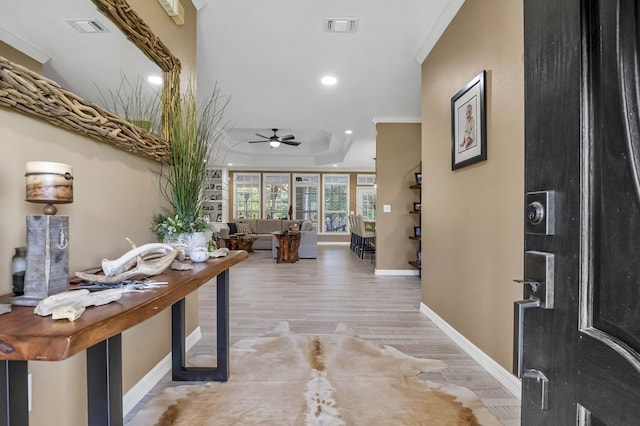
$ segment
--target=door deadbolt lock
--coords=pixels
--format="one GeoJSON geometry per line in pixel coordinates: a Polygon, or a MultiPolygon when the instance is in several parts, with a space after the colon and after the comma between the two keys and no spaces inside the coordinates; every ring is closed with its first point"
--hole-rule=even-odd
{"type": "Polygon", "coordinates": [[[526,218],[528,223],[532,225],[536,225],[540,224],[543,220],[545,216],[545,210],[543,205],[539,201],[535,201],[530,203],[526,206],[526,218]]]}
{"type": "Polygon", "coordinates": [[[549,235],[555,235],[555,191],[538,191],[534,192],[527,192],[526,197],[525,217],[526,223],[526,230],[527,234],[549,235]]]}

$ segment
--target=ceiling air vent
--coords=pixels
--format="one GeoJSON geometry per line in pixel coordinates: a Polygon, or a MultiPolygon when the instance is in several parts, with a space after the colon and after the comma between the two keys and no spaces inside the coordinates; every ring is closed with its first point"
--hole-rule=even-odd
{"type": "Polygon", "coordinates": [[[325,18],[324,23],[325,32],[348,33],[353,33],[357,32],[359,18],[325,18]]]}
{"type": "Polygon", "coordinates": [[[78,19],[65,19],[65,21],[74,28],[77,32],[82,33],[105,33],[110,31],[95,18],[80,18],[78,19]]]}

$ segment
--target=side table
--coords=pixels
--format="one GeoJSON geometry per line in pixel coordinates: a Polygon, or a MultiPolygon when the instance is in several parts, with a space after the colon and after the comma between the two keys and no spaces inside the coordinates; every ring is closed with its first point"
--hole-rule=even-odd
{"type": "Polygon", "coordinates": [[[296,263],[299,259],[298,251],[300,243],[300,232],[273,232],[273,235],[278,239],[277,256],[277,263],[296,263]]]}

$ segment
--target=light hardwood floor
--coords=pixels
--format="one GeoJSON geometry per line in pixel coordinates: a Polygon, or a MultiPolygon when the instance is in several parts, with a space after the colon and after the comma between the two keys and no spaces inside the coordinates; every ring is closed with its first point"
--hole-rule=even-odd
{"type": "MultiPolygon", "coordinates": [[[[362,260],[350,252],[348,246],[319,246],[318,259],[303,259],[294,264],[277,264],[271,257],[271,251],[258,251],[251,253],[248,260],[232,268],[230,274],[230,327],[231,343],[267,332],[283,321],[288,321],[292,332],[299,334],[331,334],[339,323],[346,323],[360,337],[376,343],[391,345],[411,356],[444,360],[450,366],[442,371],[423,374],[423,378],[434,381],[454,383],[471,389],[505,426],[519,426],[519,402],[490,375],[419,311],[421,293],[419,277],[394,277],[374,275],[374,266],[368,258],[362,260]]],[[[200,289],[200,321],[203,337],[188,355],[215,354],[215,283],[208,283],[200,289]]],[[[168,373],[125,418],[125,423],[152,397],[168,386],[185,384],[172,382],[168,373]]]]}

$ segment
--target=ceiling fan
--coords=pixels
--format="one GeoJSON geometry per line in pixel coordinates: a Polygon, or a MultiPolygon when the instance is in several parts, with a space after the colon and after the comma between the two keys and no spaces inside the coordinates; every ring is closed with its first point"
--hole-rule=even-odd
{"type": "Polygon", "coordinates": [[[282,143],[288,145],[294,146],[298,146],[302,142],[295,141],[295,135],[290,135],[278,136],[277,133],[278,129],[274,128],[270,130],[272,130],[274,134],[268,137],[261,134],[256,133],[255,135],[265,139],[263,140],[259,140],[249,141],[249,143],[258,143],[269,142],[271,147],[274,148],[278,147],[282,143]]]}

